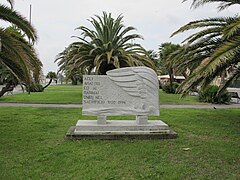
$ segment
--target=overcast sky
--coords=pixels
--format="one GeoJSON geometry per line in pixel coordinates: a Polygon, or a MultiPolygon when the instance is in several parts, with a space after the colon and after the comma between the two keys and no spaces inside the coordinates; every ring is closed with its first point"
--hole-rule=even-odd
{"type": "MultiPolygon", "coordinates": [[[[56,55],[72,42],[76,40],[70,36],[76,35],[80,35],[80,31],[73,30],[81,25],[91,27],[91,24],[86,20],[95,15],[102,15],[102,11],[111,12],[115,18],[121,13],[124,17],[123,21],[125,26],[133,26],[138,30],[135,32],[141,35],[145,38],[140,42],[145,49],[157,51],[160,44],[166,42],[180,43],[186,36],[186,34],[180,34],[170,39],[170,35],[180,27],[191,21],[210,17],[225,16],[235,16],[239,11],[239,7],[236,6],[220,12],[216,10],[217,4],[211,5],[206,5],[197,9],[190,9],[191,3],[193,1],[182,3],[182,0],[83,0],[15,0],[15,9],[29,19],[29,11],[30,3],[32,6],[32,23],[37,30],[39,38],[36,47],[39,57],[43,63],[43,70],[44,74],[50,71],[57,71],[57,65],[54,61],[56,55]]],[[[7,4],[7,0],[0,0],[1,3],[7,4]]]]}

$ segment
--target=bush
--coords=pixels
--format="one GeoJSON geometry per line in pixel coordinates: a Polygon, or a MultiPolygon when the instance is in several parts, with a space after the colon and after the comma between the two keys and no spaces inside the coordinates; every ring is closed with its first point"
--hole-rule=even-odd
{"type": "Polygon", "coordinates": [[[43,86],[39,84],[33,84],[29,86],[29,90],[26,91],[29,92],[29,91],[32,92],[43,92],[44,90],[43,86]]]}
{"type": "Polygon", "coordinates": [[[162,89],[163,84],[159,81],[159,89],[162,89]]]}
{"type": "Polygon", "coordinates": [[[209,85],[207,88],[202,91],[200,91],[199,95],[199,99],[201,102],[205,102],[218,104],[225,103],[229,103],[231,99],[231,97],[227,90],[226,90],[221,94],[217,96],[217,93],[219,89],[219,87],[215,85],[209,85]]]}
{"type": "Polygon", "coordinates": [[[177,87],[178,89],[179,84],[175,82],[174,82],[171,87],[170,83],[167,83],[163,85],[162,86],[163,91],[169,94],[175,94],[177,87]]]}

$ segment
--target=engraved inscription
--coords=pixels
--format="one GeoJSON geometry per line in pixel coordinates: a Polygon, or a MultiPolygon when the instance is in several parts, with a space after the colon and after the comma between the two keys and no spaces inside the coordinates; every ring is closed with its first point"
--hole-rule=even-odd
{"type": "Polygon", "coordinates": [[[129,67],[127,68],[123,68],[112,70],[107,72],[107,75],[84,75],[83,80],[83,94],[82,111],[84,115],[110,116],[113,115],[159,115],[159,91],[157,75],[152,69],[144,67],[129,67]]]}
{"type": "Polygon", "coordinates": [[[101,82],[95,81],[94,77],[86,77],[85,75],[83,85],[83,103],[86,104],[105,104],[114,105],[116,104],[121,105],[126,104],[126,101],[122,100],[117,101],[115,100],[104,100],[100,92],[101,84],[101,82]]]}
{"type": "Polygon", "coordinates": [[[93,77],[86,77],[85,75],[84,79],[83,88],[83,103],[86,104],[105,104],[105,101],[104,101],[102,96],[100,95],[99,88],[101,84],[100,82],[96,82],[93,77]]]}

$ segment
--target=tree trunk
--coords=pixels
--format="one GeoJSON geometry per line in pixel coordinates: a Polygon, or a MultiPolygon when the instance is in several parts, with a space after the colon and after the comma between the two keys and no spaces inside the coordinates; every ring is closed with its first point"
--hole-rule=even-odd
{"type": "Polygon", "coordinates": [[[0,92],[0,97],[1,97],[7,92],[7,88],[5,87],[4,86],[0,92]]]}
{"type": "Polygon", "coordinates": [[[13,91],[14,87],[12,87],[12,85],[8,83],[7,83],[5,87],[4,86],[0,92],[0,97],[2,97],[5,93],[9,91],[13,91]]]}
{"type": "Polygon", "coordinates": [[[224,84],[226,75],[226,70],[225,70],[221,73],[220,78],[221,78],[220,82],[220,86],[222,86],[224,84]]]}
{"type": "Polygon", "coordinates": [[[47,85],[43,87],[43,89],[47,88],[51,83],[53,79],[50,79],[50,80],[47,85]]]}
{"type": "Polygon", "coordinates": [[[169,78],[169,82],[171,90],[171,93],[175,93],[173,89],[174,76],[173,71],[171,68],[169,70],[168,68],[169,78]]]}
{"type": "Polygon", "coordinates": [[[73,85],[77,85],[77,80],[75,78],[71,78],[72,84],[73,85]]]}
{"type": "Polygon", "coordinates": [[[107,62],[103,62],[100,67],[99,70],[98,74],[101,75],[107,75],[106,72],[110,70],[116,69],[116,67],[112,64],[110,63],[109,65],[107,62]]]}

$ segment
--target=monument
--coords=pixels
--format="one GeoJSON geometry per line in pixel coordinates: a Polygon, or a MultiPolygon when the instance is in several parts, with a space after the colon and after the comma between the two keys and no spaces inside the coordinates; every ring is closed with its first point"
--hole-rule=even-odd
{"type": "Polygon", "coordinates": [[[159,82],[156,73],[150,68],[139,66],[141,67],[129,67],[116,69],[108,71],[106,75],[84,75],[83,80],[83,91],[82,114],[87,115],[97,116],[97,120],[78,120],[77,125],[70,128],[66,136],[69,139],[111,139],[134,138],[148,139],[149,138],[153,139],[166,138],[174,138],[178,135],[170,129],[167,124],[166,124],[160,120],[148,120],[148,116],[159,116],[159,82]],[[107,116],[121,116],[131,115],[136,117],[136,120],[107,120],[107,116]]]}

